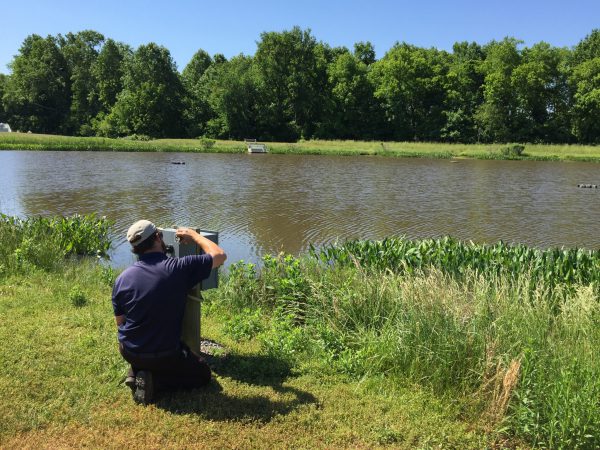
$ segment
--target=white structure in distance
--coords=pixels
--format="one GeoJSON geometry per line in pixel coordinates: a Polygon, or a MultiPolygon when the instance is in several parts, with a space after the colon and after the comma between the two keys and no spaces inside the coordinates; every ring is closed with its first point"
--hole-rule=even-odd
{"type": "Polygon", "coordinates": [[[6,123],[0,123],[0,132],[12,132],[10,125],[6,123]]]}
{"type": "Polygon", "coordinates": [[[267,153],[267,148],[266,144],[262,143],[258,143],[256,139],[244,139],[245,142],[249,153],[267,153]]]}

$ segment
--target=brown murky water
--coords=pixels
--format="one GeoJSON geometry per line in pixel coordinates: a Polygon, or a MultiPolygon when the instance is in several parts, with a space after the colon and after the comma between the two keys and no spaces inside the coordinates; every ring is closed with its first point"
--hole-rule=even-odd
{"type": "Polygon", "coordinates": [[[583,246],[594,249],[600,248],[600,189],[580,189],[578,183],[600,184],[600,165],[591,163],[508,161],[463,161],[361,157],[148,153],[40,152],[0,151],[0,211],[7,214],[28,215],[70,214],[95,212],[116,221],[113,260],[118,265],[126,265],[132,260],[123,236],[129,224],[140,218],[147,218],[163,226],[186,225],[221,231],[220,242],[230,255],[229,262],[241,259],[257,261],[261,254],[282,251],[296,254],[308,247],[350,238],[382,238],[387,236],[432,237],[451,235],[461,239],[482,242],[518,242],[540,247],[559,246],[583,246]]]}

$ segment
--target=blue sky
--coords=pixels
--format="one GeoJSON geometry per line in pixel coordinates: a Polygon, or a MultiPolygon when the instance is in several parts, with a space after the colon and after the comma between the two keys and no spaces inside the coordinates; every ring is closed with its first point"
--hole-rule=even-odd
{"type": "Polygon", "coordinates": [[[397,40],[420,46],[450,50],[454,42],[467,40],[482,44],[508,36],[519,38],[528,46],[544,40],[555,46],[574,46],[595,28],[600,28],[600,0],[537,0],[505,1],[467,0],[444,1],[338,0],[321,1],[313,0],[288,2],[284,0],[209,1],[175,0],[158,2],[153,0],[53,0],[0,0],[2,20],[0,27],[0,73],[9,73],[7,67],[26,36],[35,33],[43,36],[91,29],[135,47],[150,42],[155,42],[168,48],[181,71],[200,47],[211,54],[222,53],[228,58],[241,53],[253,55],[262,31],[282,31],[297,25],[304,29],[309,28],[317,39],[330,45],[352,47],[356,41],[372,41],[379,59],[397,40]]]}

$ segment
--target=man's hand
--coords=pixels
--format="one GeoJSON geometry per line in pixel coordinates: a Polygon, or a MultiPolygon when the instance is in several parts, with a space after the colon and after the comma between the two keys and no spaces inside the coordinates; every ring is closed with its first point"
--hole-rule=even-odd
{"type": "Polygon", "coordinates": [[[192,229],[188,228],[177,228],[176,232],[176,236],[182,243],[186,244],[190,244],[195,242],[194,236],[199,234],[198,233],[192,229]]]}
{"type": "Polygon", "coordinates": [[[195,231],[195,230],[188,228],[178,228],[176,231],[176,236],[183,244],[195,243],[200,246],[205,253],[211,255],[213,259],[212,269],[221,266],[226,260],[227,256],[223,249],[216,244],[195,231]]]}

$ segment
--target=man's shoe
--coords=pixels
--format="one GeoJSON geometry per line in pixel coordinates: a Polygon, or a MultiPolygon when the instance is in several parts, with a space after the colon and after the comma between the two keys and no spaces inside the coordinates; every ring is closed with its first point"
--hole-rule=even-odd
{"type": "Polygon", "coordinates": [[[152,402],[154,397],[154,385],[153,376],[151,372],[142,370],[137,373],[135,380],[136,388],[133,394],[133,398],[136,403],[146,405],[152,402]]]}

